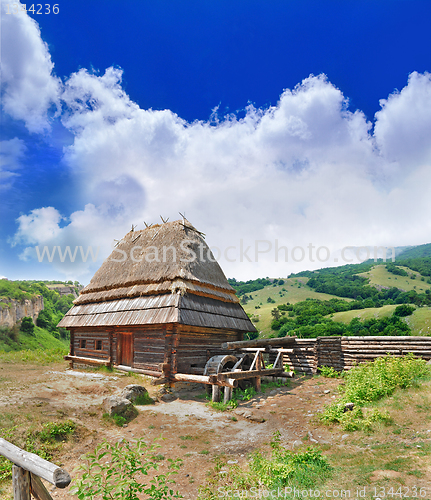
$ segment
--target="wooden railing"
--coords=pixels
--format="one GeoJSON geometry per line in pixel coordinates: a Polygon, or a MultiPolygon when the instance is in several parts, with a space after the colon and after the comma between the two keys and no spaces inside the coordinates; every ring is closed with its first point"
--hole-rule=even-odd
{"type": "Polygon", "coordinates": [[[30,500],[32,495],[37,500],[52,500],[51,496],[42,482],[40,478],[44,479],[59,488],[65,488],[70,484],[71,480],[70,475],[63,469],[47,461],[32,453],[27,452],[3,439],[0,437],[0,455],[2,455],[13,463],[12,476],[14,500],[30,500]]]}

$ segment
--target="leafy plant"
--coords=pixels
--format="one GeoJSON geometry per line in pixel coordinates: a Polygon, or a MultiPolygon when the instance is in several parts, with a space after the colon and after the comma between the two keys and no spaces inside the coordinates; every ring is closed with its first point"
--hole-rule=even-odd
{"type": "Polygon", "coordinates": [[[391,420],[388,412],[381,412],[377,409],[364,417],[361,408],[368,403],[374,402],[391,395],[398,388],[405,389],[418,384],[419,380],[428,378],[431,374],[430,369],[425,360],[416,357],[410,353],[403,357],[396,357],[389,355],[378,358],[374,361],[356,366],[344,374],[345,384],[342,397],[325,408],[320,420],[326,423],[341,423],[345,430],[353,431],[358,429],[371,430],[373,422],[379,421],[388,424],[391,420]],[[355,404],[354,410],[345,412],[345,406],[347,402],[355,404]]]}
{"type": "Polygon", "coordinates": [[[93,452],[83,456],[86,463],[78,467],[77,471],[81,472],[80,478],[74,479],[72,493],[82,500],[89,499],[116,500],[139,500],[144,493],[147,498],[160,500],[164,499],[181,498],[180,494],[172,489],[171,485],[176,483],[172,480],[172,475],[176,474],[181,464],[181,459],[168,459],[168,471],[163,474],[157,474],[147,483],[141,482],[139,478],[143,476],[147,476],[153,471],[158,471],[160,458],[156,451],[160,446],[157,439],[148,445],[141,438],[134,445],[124,440],[115,444],[111,444],[106,441],[102,442],[93,452]]]}
{"type": "Polygon", "coordinates": [[[146,392],[142,394],[139,394],[134,403],[134,405],[139,405],[137,406],[143,405],[147,405],[154,404],[154,400],[149,396],[148,392],[146,392]]]}
{"type": "Polygon", "coordinates": [[[213,491],[218,491],[219,494],[228,490],[232,492],[248,491],[252,492],[256,489],[265,486],[268,491],[280,488],[284,493],[283,498],[295,498],[292,488],[312,488],[322,483],[330,477],[333,469],[326,458],[319,450],[308,448],[304,451],[293,452],[285,449],[281,444],[280,433],[276,431],[271,442],[271,450],[268,454],[257,450],[250,457],[248,468],[243,466],[223,464],[222,459],[216,457],[215,462],[214,475],[207,485],[200,488],[200,500],[217,498],[213,491]],[[224,475],[219,475],[222,467],[228,469],[224,475]]]}
{"type": "Polygon", "coordinates": [[[328,378],[339,378],[342,376],[340,372],[336,371],[333,367],[327,366],[322,366],[318,368],[321,376],[328,378]]]}

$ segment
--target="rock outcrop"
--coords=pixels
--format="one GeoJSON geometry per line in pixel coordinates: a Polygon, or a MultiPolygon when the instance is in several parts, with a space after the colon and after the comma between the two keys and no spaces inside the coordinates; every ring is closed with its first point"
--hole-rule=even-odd
{"type": "Polygon", "coordinates": [[[0,300],[0,326],[12,327],[24,317],[28,316],[32,318],[35,323],[39,313],[39,312],[44,309],[43,297],[41,295],[37,295],[30,299],[18,300],[14,299],[2,298],[0,300]]]}

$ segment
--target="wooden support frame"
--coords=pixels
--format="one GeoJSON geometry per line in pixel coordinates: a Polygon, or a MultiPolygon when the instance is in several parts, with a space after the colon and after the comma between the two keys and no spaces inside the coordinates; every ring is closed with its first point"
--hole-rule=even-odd
{"type": "Polygon", "coordinates": [[[32,494],[38,500],[52,500],[52,498],[43,484],[40,478],[44,479],[59,488],[65,488],[71,483],[71,477],[65,470],[46,460],[44,460],[35,454],[25,451],[0,437],[0,455],[2,455],[13,463],[12,474],[12,479],[14,496],[14,500],[30,500],[32,494]]]}

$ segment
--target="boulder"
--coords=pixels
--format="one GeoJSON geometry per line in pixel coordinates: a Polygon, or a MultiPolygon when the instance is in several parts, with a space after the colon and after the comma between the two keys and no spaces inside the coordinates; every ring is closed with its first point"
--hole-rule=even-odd
{"type": "Polygon", "coordinates": [[[128,399],[124,398],[120,396],[110,396],[105,398],[103,402],[103,406],[105,410],[110,416],[117,415],[125,416],[126,414],[130,413],[133,408],[132,402],[128,399]]]}
{"type": "Polygon", "coordinates": [[[147,393],[148,393],[147,389],[145,387],[138,385],[133,384],[126,386],[121,392],[119,397],[124,398],[128,400],[133,403],[135,403],[138,397],[147,393]]]}

